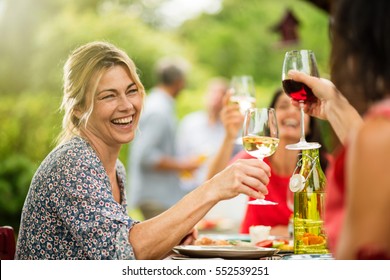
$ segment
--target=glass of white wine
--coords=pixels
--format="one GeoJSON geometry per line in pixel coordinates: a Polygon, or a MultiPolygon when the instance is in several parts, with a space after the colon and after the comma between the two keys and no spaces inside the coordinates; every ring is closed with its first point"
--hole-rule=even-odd
{"type": "Polygon", "coordinates": [[[230,98],[230,102],[239,104],[240,111],[244,116],[246,111],[250,108],[254,108],[256,104],[255,91],[254,81],[252,76],[246,75],[240,76],[233,76],[231,80],[231,90],[232,94],[230,98]]]}
{"type": "MultiPolygon", "coordinates": [[[[277,149],[279,142],[279,138],[277,122],[275,110],[272,108],[251,108],[246,111],[243,128],[243,136],[242,140],[245,151],[252,156],[262,160],[266,157],[271,156],[277,149]]],[[[255,200],[248,201],[249,204],[262,205],[275,205],[278,203],[262,199],[255,200]]]]}
{"type": "MultiPolygon", "coordinates": [[[[245,116],[246,111],[251,108],[255,108],[256,106],[255,87],[253,77],[248,75],[243,75],[239,76],[233,76],[231,80],[230,92],[231,92],[230,102],[235,103],[239,105],[239,109],[242,115],[245,116]]],[[[236,143],[242,145],[242,140],[241,135],[236,139],[236,143]]]]}

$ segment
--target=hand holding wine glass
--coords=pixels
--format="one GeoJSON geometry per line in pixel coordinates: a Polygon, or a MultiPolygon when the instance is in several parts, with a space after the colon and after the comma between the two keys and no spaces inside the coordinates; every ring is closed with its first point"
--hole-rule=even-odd
{"type": "Polygon", "coordinates": [[[254,81],[252,76],[244,75],[242,76],[233,76],[231,82],[231,94],[230,101],[233,103],[237,103],[239,104],[241,115],[245,115],[246,110],[250,108],[254,108],[256,104],[255,91],[254,81]]]}
{"type": "MultiPolygon", "coordinates": [[[[266,157],[271,156],[275,152],[279,142],[278,133],[278,129],[275,111],[273,108],[250,108],[246,112],[243,129],[243,145],[246,152],[252,156],[262,160],[266,157]]],[[[267,205],[274,205],[278,203],[260,199],[249,201],[248,204],[267,205]]]]}
{"type": "Polygon", "coordinates": [[[297,70],[305,73],[311,76],[319,77],[319,75],[315,57],[313,52],[309,50],[294,50],[286,53],[284,59],[282,75],[282,82],[284,90],[292,99],[299,102],[301,115],[301,137],[299,142],[295,144],[291,144],[286,146],[287,149],[296,150],[320,148],[320,144],[315,142],[311,143],[308,143],[305,138],[304,117],[304,104],[316,102],[317,98],[306,84],[295,81],[288,77],[288,72],[291,70],[297,70]]]}
{"type": "MultiPolygon", "coordinates": [[[[244,75],[240,76],[233,76],[231,80],[230,94],[230,102],[238,104],[240,112],[244,117],[247,110],[251,108],[255,108],[256,106],[255,89],[253,77],[248,75],[244,75]]],[[[240,135],[236,140],[236,144],[242,145],[242,139],[240,135]]]]}

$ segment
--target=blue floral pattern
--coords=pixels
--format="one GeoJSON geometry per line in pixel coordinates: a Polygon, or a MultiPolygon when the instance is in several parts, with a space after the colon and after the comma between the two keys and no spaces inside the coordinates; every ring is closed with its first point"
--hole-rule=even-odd
{"type": "Polygon", "coordinates": [[[34,176],[23,208],[15,259],[135,259],[134,252],[128,238],[130,230],[137,221],[132,220],[126,213],[126,206],[125,183],[126,176],[123,164],[118,159],[116,168],[118,180],[121,191],[121,204],[116,202],[112,194],[110,182],[102,163],[94,150],[87,141],[79,137],[75,137],[68,142],[54,149],[41,164],[34,176]]]}

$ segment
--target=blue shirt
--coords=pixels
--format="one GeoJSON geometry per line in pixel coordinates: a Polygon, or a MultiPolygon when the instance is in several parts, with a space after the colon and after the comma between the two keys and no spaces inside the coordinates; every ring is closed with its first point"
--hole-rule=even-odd
{"type": "Polygon", "coordinates": [[[177,121],[175,113],[175,108],[174,99],[165,92],[159,89],[154,89],[147,97],[140,121],[137,135],[131,145],[130,152],[130,157],[128,162],[130,179],[128,197],[131,207],[136,207],[143,202],[153,202],[168,208],[174,204],[184,196],[184,192],[181,190],[179,176],[177,171],[157,170],[155,167],[162,157],[177,157],[176,146],[176,131],[177,121]]]}
{"type": "Polygon", "coordinates": [[[23,208],[15,258],[20,259],[135,259],[133,249],[128,240],[129,231],[136,222],[126,214],[125,183],[125,171],[123,165],[118,161],[116,166],[118,181],[121,192],[121,205],[114,200],[109,179],[101,161],[94,150],[87,141],[79,137],[75,137],[66,143],[54,149],[45,159],[35,173],[23,208]]]}

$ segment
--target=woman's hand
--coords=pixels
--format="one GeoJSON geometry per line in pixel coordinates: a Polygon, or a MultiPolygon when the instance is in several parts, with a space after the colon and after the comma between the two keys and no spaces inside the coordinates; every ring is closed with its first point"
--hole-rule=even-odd
{"type": "Polygon", "coordinates": [[[192,229],[181,241],[179,245],[190,245],[194,243],[194,242],[198,237],[198,230],[196,228],[192,228],[192,229]]]}
{"type": "Polygon", "coordinates": [[[239,132],[243,125],[244,117],[239,110],[239,105],[235,103],[230,103],[229,101],[231,96],[231,92],[229,92],[224,96],[223,103],[223,107],[220,113],[220,117],[221,121],[222,122],[225,129],[226,134],[225,138],[226,137],[232,140],[235,140],[239,132]]]}
{"type": "MultiPolygon", "coordinates": [[[[304,107],[305,113],[318,118],[322,119],[327,120],[330,108],[330,104],[336,100],[340,94],[333,83],[329,80],[308,75],[305,73],[294,70],[290,70],[288,74],[289,78],[293,79],[294,81],[301,82],[305,84],[311,89],[313,93],[317,98],[316,102],[306,103],[304,107]]],[[[299,102],[292,99],[292,104],[299,108],[299,102]]]]}
{"type": "Polygon", "coordinates": [[[235,162],[213,177],[206,183],[212,185],[209,191],[211,195],[214,195],[217,201],[229,199],[241,194],[247,195],[251,197],[262,199],[268,192],[267,185],[269,182],[269,178],[271,174],[269,165],[257,159],[240,159],[235,162]]]}
{"type": "MultiPolygon", "coordinates": [[[[305,103],[304,108],[305,112],[310,115],[318,118],[328,120],[340,141],[344,144],[350,131],[362,124],[362,118],[356,110],[341,93],[340,93],[332,82],[328,80],[308,75],[299,71],[291,70],[288,74],[291,79],[305,84],[312,90],[314,95],[317,97],[317,101],[312,103],[305,103]]],[[[296,101],[292,101],[292,105],[299,107],[299,103],[296,101]]]]}

